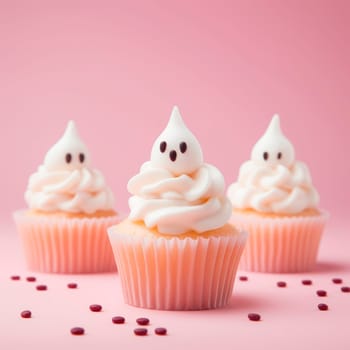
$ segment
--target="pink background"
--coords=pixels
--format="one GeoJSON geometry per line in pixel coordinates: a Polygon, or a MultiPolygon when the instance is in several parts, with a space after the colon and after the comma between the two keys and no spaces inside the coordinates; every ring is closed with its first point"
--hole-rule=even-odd
{"type": "Polygon", "coordinates": [[[268,349],[328,349],[336,345],[341,350],[350,348],[348,325],[350,298],[331,282],[331,278],[340,276],[350,286],[349,239],[350,120],[350,3],[344,0],[256,1],[74,1],[0,1],[0,157],[1,161],[0,242],[0,347],[15,349],[29,345],[39,349],[95,349],[101,345],[104,349],[126,348],[177,349],[181,347],[233,349],[234,345],[254,350],[262,344],[268,349]],[[315,185],[321,196],[321,206],[331,212],[331,219],[323,238],[317,270],[309,274],[283,275],[248,274],[250,283],[237,282],[232,302],[228,308],[200,313],[162,312],[135,309],[123,303],[118,278],[115,274],[95,276],[61,276],[38,274],[26,271],[10,214],[14,210],[25,206],[23,195],[29,176],[42,161],[47,150],[62,134],[69,119],[74,119],[92,154],[94,166],[102,171],[116,196],[116,209],[121,212],[128,211],[126,182],[149,157],[151,145],[166,124],[174,103],[178,105],[186,122],[201,142],[206,161],[214,164],[222,170],[228,184],[236,179],[240,164],[248,158],[252,146],[264,131],[272,115],[279,112],[283,130],[295,146],[297,157],[309,165],[315,185]],[[169,328],[169,336],[164,338],[152,336],[141,339],[133,336],[134,318],[147,315],[155,325],[164,325],[169,328]],[[38,294],[24,276],[33,275],[50,287],[47,293],[38,294]],[[123,328],[113,328],[109,318],[118,314],[126,315],[129,323],[123,328]],[[82,338],[70,337],[69,328],[76,325],[86,326],[87,335],[82,338]],[[90,303],[102,303],[105,311],[98,315],[86,312],[90,303]],[[260,312],[264,319],[259,324],[247,321],[247,312],[260,312]],[[17,315],[24,308],[33,309],[34,319],[24,320],[17,315]],[[65,288],[65,284],[73,280],[81,285],[75,294],[65,288]],[[329,296],[322,300],[314,295],[317,289],[327,289],[329,296]],[[316,309],[319,302],[329,303],[330,310],[323,313],[316,309]],[[301,278],[311,278],[315,283],[309,287],[300,285],[301,278]],[[277,280],[286,280],[289,286],[283,290],[275,286],[277,280]],[[17,284],[8,277],[17,273],[23,277],[17,284]]]}
{"type": "Polygon", "coordinates": [[[124,1],[0,1],[0,115],[1,121],[0,158],[2,162],[0,213],[7,217],[11,211],[24,206],[23,194],[29,176],[42,161],[47,150],[62,135],[68,119],[74,119],[93,156],[93,165],[101,170],[115,193],[117,210],[124,212],[128,209],[126,182],[149,157],[151,145],[166,124],[173,105],[178,104],[186,122],[201,142],[206,161],[213,163],[222,170],[228,184],[236,179],[240,164],[249,157],[252,146],[264,131],[272,115],[277,112],[281,115],[283,129],[295,146],[297,158],[309,164],[315,185],[321,194],[321,206],[337,216],[346,216],[348,209],[350,167],[349,162],[350,130],[350,50],[349,1],[311,1],[124,1]]]}

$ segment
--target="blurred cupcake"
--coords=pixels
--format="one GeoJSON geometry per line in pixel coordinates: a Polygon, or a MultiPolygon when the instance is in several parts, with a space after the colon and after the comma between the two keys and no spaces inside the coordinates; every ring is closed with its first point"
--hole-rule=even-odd
{"type": "Polygon", "coordinates": [[[319,196],[312,183],[307,166],[303,163],[295,160],[294,147],[281,131],[279,118],[276,114],[272,119],[266,132],[253,148],[250,160],[244,163],[240,168],[238,180],[229,187],[228,195],[233,205],[233,213],[231,221],[234,225],[249,232],[248,242],[241,259],[240,268],[251,271],[268,272],[298,272],[309,271],[315,266],[319,244],[328,214],[318,208],[319,196]]]}
{"type": "Polygon", "coordinates": [[[196,138],[183,123],[178,109],[174,107],[170,120],[166,128],[156,140],[153,146],[150,160],[142,165],[140,172],[129,181],[128,189],[132,196],[129,200],[130,214],[128,218],[108,230],[111,243],[120,275],[125,302],[132,305],[145,308],[175,310],[195,310],[222,307],[230,301],[237,267],[247,236],[227,223],[233,209],[225,193],[224,178],[218,169],[211,165],[204,163],[201,148],[196,138]]]}
{"type": "Polygon", "coordinates": [[[67,273],[89,273],[111,271],[116,270],[113,254],[108,240],[107,231],[108,227],[118,222],[116,213],[113,208],[114,200],[111,190],[106,186],[104,178],[100,172],[90,167],[90,156],[87,148],[78,135],[74,122],[70,121],[63,136],[46,154],[43,165],[39,166],[38,171],[30,177],[25,196],[29,209],[15,212],[14,217],[24,249],[26,261],[29,269],[42,272],[67,273]]]}

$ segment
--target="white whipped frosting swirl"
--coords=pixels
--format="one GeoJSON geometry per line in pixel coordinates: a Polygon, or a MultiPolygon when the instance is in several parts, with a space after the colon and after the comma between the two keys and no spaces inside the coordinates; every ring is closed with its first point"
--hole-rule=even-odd
{"type": "Polygon", "coordinates": [[[228,195],[235,209],[253,209],[259,212],[265,213],[288,214],[296,214],[308,209],[313,209],[317,208],[319,201],[319,196],[316,190],[313,186],[309,170],[305,164],[294,159],[294,149],[291,143],[282,133],[279,123],[279,117],[275,115],[263,137],[257,142],[253,149],[251,159],[242,165],[239,172],[238,181],[229,186],[228,191],[228,195]]]}
{"type": "Polygon", "coordinates": [[[223,176],[218,169],[211,165],[203,163],[201,148],[197,140],[184,124],[177,108],[174,107],[170,120],[166,128],[156,140],[153,146],[150,161],[143,164],[139,173],[128,182],[128,190],[133,196],[129,199],[130,213],[129,218],[134,221],[143,220],[147,228],[156,228],[161,234],[181,234],[192,230],[200,233],[221,227],[228,221],[232,211],[232,206],[225,194],[225,184],[223,176]]]}
{"type": "Polygon", "coordinates": [[[89,168],[90,160],[88,149],[80,139],[74,124],[71,120],[63,136],[47,153],[43,165],[39,166],[38,171],[30,176],[28,185],[25,195],[25,199],[30,209],[48,212],[60,211],[70,213],[81,213],[92,214],[98,211],[104,211],[113,210],[114,202],[114,197],[111,191],[106,185],[103,175],[97,170],[89,168]]]}

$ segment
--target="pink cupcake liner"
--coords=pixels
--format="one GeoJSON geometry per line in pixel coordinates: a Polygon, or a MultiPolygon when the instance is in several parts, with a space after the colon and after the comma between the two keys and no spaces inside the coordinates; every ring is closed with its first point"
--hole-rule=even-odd
{"type": "Polygon", "coordinates": [[[215,236],[208,238],[168,238],[147,236],[118,231],[116,225],[108,230],[110,240],[118,268],[125,302],[131,305],[144,308],[166,310],[195,310],[217,308],[225,306],[230,300],[233,288],[236,271],[247,237],[246,232],[231,236],[215,236]]]}
{"type": "Polygon", "coordinates": [[[42,272],[57,273],[91,273],[117,271],[113,255],[108,238],[107,232],[107,228],[119,222],[117,216],[92,218],[69,218],[39,215],[28,215],[26,211],[18,211],[14,213],[14,218],[19,233],[23,248],[27,265],[30,270],[42,272]]]}
{"type": "Polygon", "coordinates": [[[247,244],[243,252],[239,267],[239,269],[258,272],[280,273],[303,272],[310,271],[315,267],[320,240],[328,217],[327,213],[323,212],[319,215],[309,216],[300,216],[277,218],[260,217],[253,214],[242,214],[234,213],[230,221],[238,228],[246,230],[249,234],[247,244]]]}

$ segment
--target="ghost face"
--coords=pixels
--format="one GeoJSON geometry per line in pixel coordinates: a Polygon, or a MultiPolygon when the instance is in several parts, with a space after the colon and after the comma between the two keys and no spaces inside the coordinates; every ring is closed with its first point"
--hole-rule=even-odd
{"type": "Polygon", "coordinates": [[[293,163],[294,159],[294,152],[292,152],[288,144],[282,140],[276,140],[272,143],[265,140],[263,141],[265,142],[257,143],[253,149],[252,154],[252,160],[268,165],[273,166],[280,164],[288,167],[293,163]]]}
{"type": "Polygon", "coordinates": [[[176,176],[183,174],[190,174],[197,170],[203,163],[203,157],[200,145],[198,141],[192,133],[188,129],[183,122],[177,107],[174,107],[170,120],[166,128],[156,140],[153,145],[151,153],[151,163],[154,167],[158,167],[166,169],[176,176]]]}
{"type": "Polygon", "coordinates": [[[85,167],[90,164],[90,159],[87,147],[84,144],[80,139],[78,135],[77,131],[73,122],[69,122],[65,133],[61,139],[50,149],[46,155],[44,162],[45,167],[50,171],[70,171],[78,169],[85,167]]]}
{"type": "Polygon", "coordinates": [[[279,116],[275,115],[272,119],[268,128],[265,133],[255,145],[252,151],[251,159],[255,161],[269,166],[273,166],[282,165],[288,167],[292,165],[295,159],[294,147],[291,143],[283,134],[280,128],[279,116]]]}

